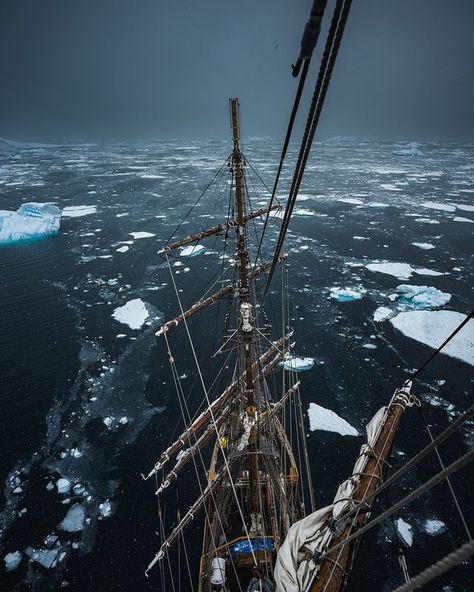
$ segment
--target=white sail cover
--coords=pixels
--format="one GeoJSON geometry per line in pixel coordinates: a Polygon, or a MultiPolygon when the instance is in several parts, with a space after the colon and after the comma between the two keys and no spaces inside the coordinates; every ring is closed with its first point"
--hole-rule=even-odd
{"type": "Polygon", "coordinates": [[[288,532],[285,540],[279,550],[275,566],[274,574],[277,592],[298,592],[305,591],[309,585],[316,568],[312,558],[315,551],[323,551],[330,542],[333,535],[328,526],[328,520],[339,517],[350,508],[352,497],[359,480],[358,474],[363,472],[369,458],[370,449],[378,438],[381,428],[385,421],[388,408],[383,406],[375,415],[366,427],[368,444],[364,444],[361,448],[359,456],[354,466],[353,475],[340,485],[332,504],[316,511],[292,525],[288,532]]]}

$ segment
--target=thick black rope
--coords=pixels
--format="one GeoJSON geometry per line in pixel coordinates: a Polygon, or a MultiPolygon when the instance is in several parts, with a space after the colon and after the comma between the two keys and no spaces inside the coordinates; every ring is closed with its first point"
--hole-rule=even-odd
{"type": "Polygon", "coordinates": [[[430,582],[437,577],[443,574],[452,568],[466,560],[474,554],[474,540],[471,540],[466,543],[437,562],[428,567],[408,582],[396,588],[391,592],[412,592],[415,588],[419,588],[430,582]]]}
{"type": "Polygon", "coordinates": [[[269,277],[264,290],[261,301],[262,305],[267,295],[271,281],[277,266],[299,189],[322,109],[344,31],[352,0],[337,0],[332,19],[331,24],[321,62],[319,73],[315,87],[297,162],[286,208],[269,277]]]}
{"type": "Polygon", "coordinates": [[[421,372],[441,351],[454,337],[468,322],[474,315],[474,309],[458,326],[449,336],[435,351],[424,363],[412,376],[405,381],[404,386],[413,381],[421,372]]]}

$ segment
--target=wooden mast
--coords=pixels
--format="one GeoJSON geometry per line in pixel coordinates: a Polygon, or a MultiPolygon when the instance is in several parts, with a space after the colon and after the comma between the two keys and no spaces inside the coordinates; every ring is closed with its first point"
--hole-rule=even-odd
{"type": "Polygon", "coordinates": [[[250,300],[248,269],[249,258],[247,245],[244,196],[243,189],[243,163],[240,145],[239,103],[237,98],[230,98],[231,123],[233,138],[233,150],[231,160],[235,182],[235,198],[237,230],[237,253],[239,268],[239,287],[238,291],[239,303],[238,335],[244,363],[245,396],[247,403],[246,412],[253,422],[249,439],[249,468],[250,502],[251,513],[257,516],[261,514],[258,484],[259,474],[257,450],[257,407],[255,395],[253,370],[252,365],[254,328],[252,322],[252,308],[250,300]]]}

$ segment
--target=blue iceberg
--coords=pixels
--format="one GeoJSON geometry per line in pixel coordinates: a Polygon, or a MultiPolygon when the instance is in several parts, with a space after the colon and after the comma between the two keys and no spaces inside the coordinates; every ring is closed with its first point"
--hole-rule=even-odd
{"type": "Polygon", "coordinates": [[[39,203],[30,202],[21,205],[17,211],[0,210],[0,244],[11,244],[22,241],[27,241],[45,237],[57,234],[60,227],[61,211],[57,206],[52,203],[39,203]]]}

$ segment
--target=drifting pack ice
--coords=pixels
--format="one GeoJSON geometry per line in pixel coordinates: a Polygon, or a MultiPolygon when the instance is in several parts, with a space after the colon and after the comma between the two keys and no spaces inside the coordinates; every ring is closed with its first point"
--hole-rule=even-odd
{"type": "Polygon", "coordinates": [[[59,233],[61,215],[61,211],[57,206],[52,203],[41,203],[29,202],[21,205],[17,211],[0,210],[0,244],[9,244],[41,238],[59,233]]]}

